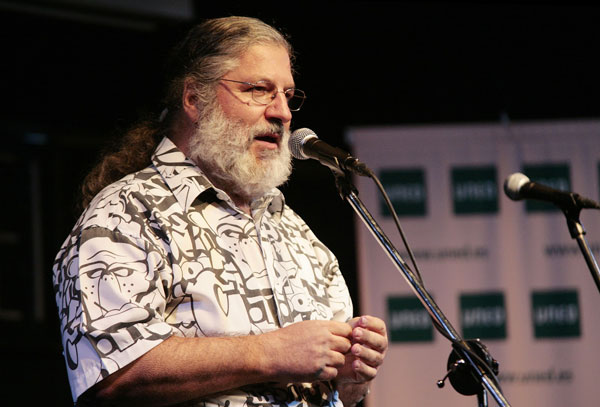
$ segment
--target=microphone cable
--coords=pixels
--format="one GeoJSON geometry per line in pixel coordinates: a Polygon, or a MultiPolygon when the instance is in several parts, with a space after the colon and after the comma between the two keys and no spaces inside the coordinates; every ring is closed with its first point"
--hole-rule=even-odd
{"type": "Polygon", "coordinates": [[[392,216],[397,230],[408,253],[409,257],[414,269],[414,273],[420,284],[424,286],[424,283],[421,276],[420,271],[417,264],[413,253],[408,243],[405,235],[396,212],[391,201],[382,184],[378,178],[372,170],[368,169],[368,177],[372,179],[376,185],[390,212],[392,216]]]}
{"type": "MultiPolygon", "coordinates": [[[[414,268],[414,273],[420,284],[425,287],[423,280],[414,255],[408,243],[397,214],[389,197],[382,184],[374,172],[369,168],[367,177],[371,178],[376,185],[380,193],[394,220],[396,227],[409,256],[411,262],[414,268]]],[[[487,375],[494,383],[499,390],[500,385],[494,372],[489,364],[473,350],[469,348],[464,340],[456,340],[446,333],[440,323],[428,314],[432,323],[436,328],[439,333],[451,342],[454,352],[458,348],[468,355],[475,361],[479,367],[485,371],[487,375]]]]}

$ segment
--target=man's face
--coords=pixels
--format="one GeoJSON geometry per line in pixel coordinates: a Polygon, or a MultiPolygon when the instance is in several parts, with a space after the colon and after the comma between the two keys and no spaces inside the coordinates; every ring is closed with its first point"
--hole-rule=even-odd
{"type": "MultiPolygon", "coordinates": [[[[291,156],[288,145],[291,116],[284,93],[278,93],[273,101],[265,106],[253,100],[251,86],[241,83],[221,81],[217,86],[217,97],[213,102],[204,107],[195,134],[189,141],[189,155],[218,187],[246,201],[251,201],[262,196],[271,189],[280,185],[286,181],[291,171],[291,156]]],[[[242,56],[238,68],[227,73],[224,78],[246,82],[270,81],[280,90],[294,87],[287,50],[278,46],[257,45],[252,47],[242,56]]]]}
{"type": "MultiPolygon", "coordinates": [[[[261,105],[252,99],[250,87],[247,85],[233,82],[221,81],[217,87],[217,101],[225,115],[232,120],[251,126],[277,122],[283,124],[285,129],[289,130],[292,116],[283,93],[278,93],[274,100],[268,105],[261,105]]],[[[224,79],[253,83],[261,81],[270,81],[278,90],[293,89],[294,85],[289,56],[286,49],[277,45],[253,45],[241,57],[237,68],[224,75],[224,79]]],[[[280,147],[282,140],[279,134],[267,134],[254,138],[250,147],[255,156],[260,156],[262,150],[275,150],[280,147]]]]}

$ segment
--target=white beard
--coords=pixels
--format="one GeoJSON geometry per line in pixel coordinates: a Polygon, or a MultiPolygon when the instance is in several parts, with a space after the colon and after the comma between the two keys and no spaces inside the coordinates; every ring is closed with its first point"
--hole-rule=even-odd
{"type": "Polygon", "coordinates": [[[204,113],[199,122],[196,132],[189,142],[189,156],[205,173],[215,185],[229,194],[250,202],[261,197],[274,188],[286,182],[292,170],[291,155],[288,145],[290,134],[281,123],[249,126],[241,122],[228,118],[216,103],[204,109],[204,113]],[[281,137],[278,150],[262,150],[258,156],[254,155],[250,149],[254,138],[259,135],[278,133],[281,137]]]}

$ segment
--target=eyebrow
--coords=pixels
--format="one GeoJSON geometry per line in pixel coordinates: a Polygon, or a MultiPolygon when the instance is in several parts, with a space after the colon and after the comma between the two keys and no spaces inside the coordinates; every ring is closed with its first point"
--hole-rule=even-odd
{"type": "MultiPolygon", "coordinates": [[[[271,80],[267,78],[262,78],[255,81],[245,81],[251,83],[255,83],[255,84],[262,81],[264,82],[268,82],[272,84],[276,84],[271,80]]],[[[297,87],[293,81],[291,86],[285,86],[284,85],[283,90],[294,89],[297,87]]]]}

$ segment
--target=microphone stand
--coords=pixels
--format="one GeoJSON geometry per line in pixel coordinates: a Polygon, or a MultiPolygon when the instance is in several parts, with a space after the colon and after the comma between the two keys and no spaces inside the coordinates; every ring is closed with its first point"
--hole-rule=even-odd
{"type": "MultiPolygon", "coordinates": [[[[358,192],[349,179],[349,174],[339,169],[331,168],[334,175],[340,196],[350,204],[394,263],[428,312],[433,321],[434,325],[440,333],[452,342],[453,351],[450,356],[456,355],[453,363],[448,362],[449,370],[445,377],[463,375],[456,378],[458,382],[474,382],[477,389],[479,407],[487,407],[487,393],[488,391],[501,407],[511,407],[502,393],[491,368],[475,351],[483,351],[473,346],[473,341],[465,341],[460,336],[437,305],[422,283],[403,260],[391,242],[358,197],[358,192]]],[[[438,382],[438,387],[443,387],[443,380],[438,382]]],[[[461,392],[454,384],[451,379],[454,388],[461,392]]]]}
{"type": "Polygon", "coordinates": [[[580,221],[579,216],[582,208],[577,203],[575,199],[573,199],[567,204],[559,205],[559,207],[563,212],[565,214],[568,227],[571,237],[576,240],[578,244],[598,289],[600,292],[600,269],[593,255],[585,238],[586,231],[580,221]]]}

